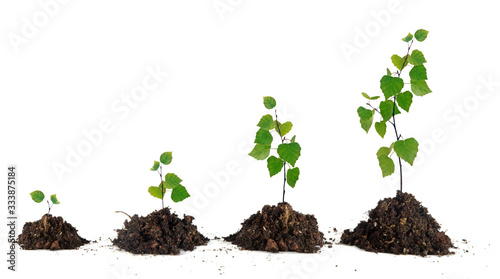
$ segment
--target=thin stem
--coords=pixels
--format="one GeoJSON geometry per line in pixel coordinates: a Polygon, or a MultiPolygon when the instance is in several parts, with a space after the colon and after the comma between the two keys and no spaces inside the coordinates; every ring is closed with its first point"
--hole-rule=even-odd
{"type": "Polygon", "coordinates": [[[47,199],[46,201],[48,205],[49,211],[48,209],[48,214],[50,214],[51,207],[49,202],[47,199]]]}
{"type": "MultiPolygon", "coordinates": [[[[286,180],[286,163],[284,160],[283,164],[284,174],[283,191],[282,201],[283,203],[285,202],[285,198],[286,180]]],[[[276,126],[278,128],[278,132],[280,136],[282,143],[283,144],[285,139],[284,138],[281,133],[280,127],[278,124],[278,120],[277,111],[275,108],[276,126]]]]}
{"type": "MultiPolygon", "coordinates": [[[[381,115],[380,111],[378,109],[374,107],[369,103],[366,104],[369,106],[381,115]]],[[[392,123],[389,119],[388,121],[389,123],[393,125],[394,125],[393,122],[392,123]]]]}
{"type": "MultiPolygon", "coordinates": [[[[397,130],[395,118],[396,102],[396,94],[393,99],[394,99],[393,103],[394,103],[393,107],[393,111],[392,115],[393,121],[391,124],[393,125],[396,137],[396,140],[399,140],[401,137],[397,130]]],[[[401,70],[397,72],[398,78],[400,77],[402,71],[405,67],[405,65],[407,61],[411,47],[413,43],[413,39],[408,45],[407,54],[403,62],[401,70]]],[[[399,168],[400,172],[400,190],[402,193],[403,189],[403,184],[402,165],[401,159],[398,155],[399,168]]]]}
{"type": "Polygon", "coordinates": [[[122,211],[115,211],[115,213],[121,213],[126,215],[127,216],[131,219],[131,216],[128,214],[122,211]]]}
{"type": "Polygon", "coordinates": [[[161,182],[160,184],[160,188],[162,193],[162,210],[164,207],[164,188],[163,181],[162,170],[162,166],[160,163],[160,168],[158,169],[160,169],[159,173],[161,182]]]}

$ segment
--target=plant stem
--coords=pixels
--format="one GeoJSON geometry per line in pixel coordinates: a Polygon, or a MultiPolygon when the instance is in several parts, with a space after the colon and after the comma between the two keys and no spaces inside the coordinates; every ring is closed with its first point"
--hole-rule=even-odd
{"type": "Polygon", "coordinates": [[[163,181],[162,170],[162,166],[160,163],[160,169],[159,173],[161,182],[160,184],[160,188],[162,193],[162,210],[164,207],[164,188],[163,181]]]}
{"type": "MultiPolygon", "coordinates": [[[[398,132],[397,130],[395,118],[396,103],[396,99],[397,93],[394,97],[393,113],[392,114],[393,121],[391,124],[393,125],[396,137],[396,140],[399,140],[401,136],[398,132]]],[[[401,67],[401,70],[397,72],[398,76],[398,79],[400,76],[402,71],[405,67],[411,47],[413,43],[413,39],[408,45],[407,54],[405,58],[401,67]]],[[[400,191],[403,192],[403,184],[402,165],[401,159],[398,155],[398,159],[400,174],[400,191]]]]}
{"type": "Polygon", "coordinates": [[[122,211],[115,211],[115,213],[122,213],[129,217],[131,220],[131,216],[128,214],[122,211]]]}
{"type": "Polygon", "coordinates": [[[51,207],[49,202],[50,201],[46,200],[49,208],[48,213],[49,215],[50,213],[51,207]]]}
{"type": "MultiPolygon", "coordinates": [[[[284,160],[283,165],[284,174],[283,191],[282,201],[283,203],[285,202],[285,198],[286,180],[286,163],[284,160]]],[[[282,142],[282,145],[284,142],[284,138],[281,133],[280,127],[278,124],[278,120],[277,111],[275,108],[276,126],[278,128],[278,132],[280,136],[280,138],[282,142]]]]}

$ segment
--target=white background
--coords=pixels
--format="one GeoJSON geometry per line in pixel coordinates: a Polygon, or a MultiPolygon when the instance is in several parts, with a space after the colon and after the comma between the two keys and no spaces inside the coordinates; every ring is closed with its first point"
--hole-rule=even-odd
{"type": "MultiPolygon", "coordinates": [[[[278,1],[69,1],[43,8],[45,1],[3,1],[0,5],[0,117],[2,133],[0,144],[2,168],[14,163],[18,169],[18,234],[26,221],[37,221],[46,211],[46,205],[32,203],[29,193],[36,189],[57,195],[62,204],[54,206],[52,213],[72,223],[83,237],[92,240],[116,236],[113,230],[121,227],[125,217],[114,210],[143,215],[160,208],[162,203],[148,194],[147,187],[160,183],[158,175],[148,170],[163,151],[173,151],[173,162],[164,170],[179,175],[192,197],[178,204],[165,200],[178,214],[190,213],[202,234],[224,236],[237,231],[242,221],[265,205],[281,201],[281,176],[269,178],[266,163],[249,157],[259,118],[268,112],[262,104],[262,96],[275,96],[280,119],[292,121],[302,152],[297,164],[302,173],[295,189],[287,188],[286,200],[298,211],[315,215],[322,230],[354,228],[379,199],[393,196],[398,188],[397,174],[383,180],[374,152],[395,140],[391,129],[383,140],[372,129],[368,135],[361,129],[355,109],[365,103],[359,92],[380,96],[379,80],[391,64],[391,54],[405,55],[407,45],[399,39],[421,27],[430,31],[427,41],[413,44],[427,57],[428,84],[434,93],[414,98],[409,114],[404,113],[396,119],[403,137],[415,137],[422,146],[413,168],[405,167],[405,190],[415,195],[456,242],[466,238],[478,253],[445,257],[440,265],[430,260],[368,253],[349,247],[333,245],[331,257],[306,276],[311,279],[334,275],[340,270],[331,267],[341,262],[354,267],[343,272],[344,276],[394,275],[411,270],[413,276],[440,276],[445,278],[494,277],[494,269],[484,267],[498,257],[498,161],[499,155],[497,110],[499,103],[498,10],[492,1],[457,2],[453,1],[278,1]],[[157,86],[137,99],[135,91],[149,75],[150,68],[169,73],[168,77],[160,77],[157,86]],[[85,133],[98,130],[103,120],[112,126],[90,145],[85,133]],[[84,144],[91,148],[69,167],[67,157],[84,144]],[[61,163],[69,168],[59,177],[53,166],[61,163]],[[349,54],[342,50],[348,45],[357,52],[349,54]],[[134,104],[127,106],[123,98],[130,98],[134,104]],[[358,261],[368,256],[370,263],[358,261]]],[[[272,271],[272,278],[290,278],[285,271],[294,261],[300,263],[307,255],[272,255],[272,260],[252,264],[263,253],[244,253],[239,259],[229,258],[224,267],[235,271],[234,275],[263,276],[272,271]]],[[[40,269],[58,261],[60,274],[75,270],[75,263],[95,265],[96,259],[71,250],[56,258],[52,252],[19,251],[19,275],[28,274],[35,263],[40,269]]],[[[147,271],[188,276],[198,262],[183,267],[161,256],[151,260],[168,266],[168,271],[160,268],[147,271]]],[[[100,260],[104,272],[84,268],[79,274],[107,277],[115,266],[100,260]]],[[[149,259],[137,257],[129,263],[140,277],[149,259]]],[[[6,251],[6,226],[1,226],[1,252],[6,251]]],[[[217,276],[218,271],[207,266],[205,277],[217,276]]],[[[6,208],[6,191],[2,191],[1,208],[6,208]]],[[[126,259],[128,254],[114,251],[126,259]]]]}

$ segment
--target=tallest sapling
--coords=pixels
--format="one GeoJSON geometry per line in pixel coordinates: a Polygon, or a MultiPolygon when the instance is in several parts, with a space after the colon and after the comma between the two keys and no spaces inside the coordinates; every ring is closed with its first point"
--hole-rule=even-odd
{"type": "Polygon", "coordinates": [[[382,173],[383,177],[389,176],[395,172],[395,165],[391,156],[396,153],[399,165],[400,183],[400,191],[403,192],[402,160],[412,165],[417,155],[419,145],[416,139],[411,137],[405,138],[398,129],[396,122],[396,115],[400,114],[402,110],[409,112],[414,96],[423,96],[432,92],[427,85],[427,71],[424,65],[427,62],[422,52],[416,49],[410,52],[415,40],[422,43],[427,37],[428,31],[419,28],[414,35],[410,33],[402,39],[407,45],[407,53],[402,57],[395,54],[391,57],[392,63],[396,68],[396,72],[391,72],[388,68],[386,74],[380,79],[380,88],[384,95],[384,100],[379,103],[378,107],[373,105],[370,101],[378,100],[380,96],[370,96],[363,92],[361,95],[367,99],[366,107],[360,106],[357,110],[360,120],[361,127],[368,133],[373,123],[375,115],[379,114],[379,121],[375,122],[375,129],[382,138],[385,136],[388,122],[393,128],[395,135],[396,141],[387,147],[381,147],[376,153],[382,173]],[[406,68],[410,68],[409,73],[410,83],[405,83],[401,75],[406,68]],[[403,90],[405,85],[409,85],[411,89],[403,90]]]}
{"type": "Polygon", "coordinates": [[[265,107],[270,110],[274,109],[274,117],[270,114],[264,115],[260,120],[257,125],[259,129],[256,134],[255,141],[255,146],[249,155],[258,160],[263,160],[267,159],[267,166],[270,177],[274,176],[283,170],[283,192],[282,201],[285,202],[285,192],[286,184],[294,188],[299,178],[300,172],[299,168],[295,166],[296,162],[300,156],[301,148],[299,144],[295,141],[296,137],[287,138],[286,136],[291,130],[293,126],[292,122],[287,121],[283,123],[279,122],[276,108],[276,100],[272,97],[267,96],[263,98],[265,107]],[[271,151],[271,145],[273,141],[273,132],[278,135],[281,142],[277,147],[276,151],[279,157],[273,155],[269,156],[271,151]]]}

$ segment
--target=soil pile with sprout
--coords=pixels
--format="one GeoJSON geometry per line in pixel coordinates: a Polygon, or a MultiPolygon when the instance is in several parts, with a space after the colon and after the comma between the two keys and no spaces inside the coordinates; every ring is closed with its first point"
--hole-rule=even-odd
{"type": "Polygon", "coordinates": [[[124,222],[124,228],[117,230],[117,238],[113,240],[113,244],[126,251],[136,254],[153,254],[178,255],[181,250],[190,251],[194,250],[196,246],[205,245],[209,240],[197,231],[197,227],[192,222],[194,217],[184,215],[183,219],[178,218],[175,213],[171,213],[169,208],[167,207],[161,210],[152,212],[145,217],[134,215],[131,219],[124,222]]]}
{"type": "Polygon", "coordinates": [[[440,231],[440,226],[432,216],[428,212],[427,208],[423,206],[411,194],[398,191],[396,197],[392,198],[388,198],[379,201],[377,207],[371,210],[367,221],[361,221],[353,231],[345,230],[341,238],[341,244],[353,245],[365,250],[373,252],[381,252],[397,254],[409,254],[425,256],[428,255],[446,255],[452,253],[448,250],[453,247],[451,240],[445,233],[440,231]]]}
{"type": "Polygon", "coordinates": [[[18,236],[18,242],[21,248],[26,250],[45,249],[55,250],[66,249],[75,249],[85,244],[89,243],[89,241],[79,236],[76,229],[70,224],[64,221],[62,217],[54,217],[49,214],[44,214],[41,219],[35,222],[28,222],[24,225],[22,233],[18,236]]]}
{"type": "Polygon", "coordinates": [[[289,251],[308,253],[313,253],[318,251],[324,244],[323,233],[319,231],[316,218],[312,215],[305,215],[295,211],[288,203],[280,203],[276,206],[265,205],[262,210],[253,215],[242,223],[242,228],[236,233],[224,238],[226,240],[246,250],[258,250],[270,252],[289,251]]]}

